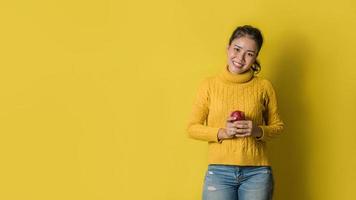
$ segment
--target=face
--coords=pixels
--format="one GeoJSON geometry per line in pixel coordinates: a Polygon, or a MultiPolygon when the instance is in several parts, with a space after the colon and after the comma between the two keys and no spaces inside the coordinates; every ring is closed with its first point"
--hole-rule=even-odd
{"type": "Polygon", "coordinates": [[[245,72],[249,70],[254,63],[256,59],[258,51],[257,47],[256,42],[248,37],[241,37],[239,38],[235,38],[232,42],[227,48],[227,56],[228,68],[231,73],[236,74],[240,74],[245,72]]]}

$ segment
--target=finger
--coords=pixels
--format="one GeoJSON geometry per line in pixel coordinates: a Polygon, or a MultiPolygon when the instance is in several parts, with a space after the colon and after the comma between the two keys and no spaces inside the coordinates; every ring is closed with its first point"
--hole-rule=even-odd
{"type": "Polygon", "coordinates": [[[231,116],[227,118],[227,122],[231,122],[236,120],[236,118],[235,117],[231,117],[231,116]]]}
{"type": "Polygon", "coordinates": [[[250,135],[245,133],[243,134],[237,134],[233,135],[237,138],[240,138],[249,136],[250,135]]]}
{"type": "Polygon", "coordinates": [[[237,129],[235,128],[228,128],[227,127],[226,132],[228,136],[232,136],[236,134],[237,132],[236,133],[237,129]]]}
{"type": "Polygon", "coordinates": [[[226,125],[227,127],[231,128],[235,127],[234,123],[230,122],[227,122],[226,125]]]}
{"type": "Polygon", "coordinates": [[[246,124],[238,124],[233,127],[235,127],[241,129],[245,129],[250,128],[250,126],[246,124]]]}
{"type": "MultiPolygon", "coordinates": [[[[245,125],[241,124],[238,124],[234,122],[235,123],[228,123],[228,126],[232,128],[244,128],[245,125]]],[[[247,125],[246,128],[248,128],[247,125]]]]}
{"type": "Polygon", "coordinates": [[[247,124],[253,121],[247,120],[239,120],[237,121],[236,122],[236,123],[241,124],[247,124]]]}
{"type": "Polygon", "coordinates": [[[247,123],[243,121],[236,121],[232,123],[235,125],[233,126],[243,125],[247,125],[247,123]]]}
{"type": "Polygon", "coordinates": [[[242,128],[252,128],[253,126],[252,121],[248,121],[244,120],[245,121],[237,121],[233,123],[237,126],[235,127],[242,128]]]}
{"type": "Polygon", "coordinates": [[[240,121],[241,120],[234,122],[234,124],[239,125],[248,125],[249,122],[247,121],[242,120],[240,121]]]}
{"type": "Polygon", "coordinates": [[[241,128],[243,129],[238,129],[235,131],[239,134],[243,134],[248,133],[246,134],[251,134],[252,129],[250,128],[241,128]]]}

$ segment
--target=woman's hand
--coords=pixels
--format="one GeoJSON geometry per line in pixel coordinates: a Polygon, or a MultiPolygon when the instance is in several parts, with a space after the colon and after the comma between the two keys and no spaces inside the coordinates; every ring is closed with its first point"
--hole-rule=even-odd
{"type": "Polygon", "coordinates": [[[229,139],[234,138],[237,133],[237,129],[231,121],[235,118],[232,117],[227,118],[226,127],[222,129],[219,130],[218,137],[219,140],[224,139],[229,139]]]}
{"type": "Polygon", "coordinates": [[[229,117],[226,124],[226,128],[222,129],[219,130],[218,137],[220,139],[229,139],[237,137],[237,138],[242,137],[254,136],[255,137],[260,137],[262,136],[262,132],[261,128],[256,125],[250,120],[241,120],[233,122],[230,122],[235,118],[229,117]]]}
{"type": "Polygon", "coordinates": [[[262,135],[262,129],[255,124],[250,120],[241,120],[233,122],[233,126],[237,128],[236,132],[235,137],[246,137],[250,136],[257,137],[261,137],[262,135]]]}

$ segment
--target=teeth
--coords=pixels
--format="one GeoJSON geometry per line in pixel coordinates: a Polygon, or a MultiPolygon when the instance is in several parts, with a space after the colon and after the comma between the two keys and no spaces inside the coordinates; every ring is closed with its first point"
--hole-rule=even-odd
{"type": "Polygon", "coordinates": [[[237,66],[241,66],[240,67],[243,65],[233,61],[233,64],[237,66]]]}

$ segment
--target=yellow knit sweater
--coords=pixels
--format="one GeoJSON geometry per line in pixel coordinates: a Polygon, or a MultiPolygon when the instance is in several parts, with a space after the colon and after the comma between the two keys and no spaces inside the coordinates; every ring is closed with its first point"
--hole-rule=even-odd
{"type": "Polygon", "coordinates": [[[233,74],[229,72],[226,66],[221,72],[215,76],[206,78],[199,86],[196,98],[193,104],[192,112],[188,122],[187,131],[189,137],[208,142],[208,164],[220,164],[246,166],[268,166],[269,164],[266,149],[266,141],[280,134],[284,125],[278,114],[276,95],[271,82],[263,78],[254,75],[252,70],[246,72],[242,74],[233,74]],[[263,134],[261,138],[250,137],[227,139],[218,142],[217,134],[219,129],[226,127],[226,121],[230,114],[233,110],[240,110],[245,112],[245,116],[247,120],[252,120],[255,125],[257,123],[262,130],[263,134]]]}

